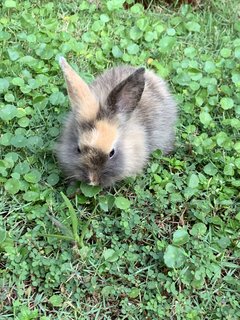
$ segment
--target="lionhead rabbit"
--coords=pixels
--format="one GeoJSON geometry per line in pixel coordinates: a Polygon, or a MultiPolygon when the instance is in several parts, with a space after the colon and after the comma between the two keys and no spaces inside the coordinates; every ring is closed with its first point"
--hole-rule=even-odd
{"type": "Polygon", "coordinates": [[[137,68],[129,66],[120,66],[108,70],[98,77],[91,85],[87,85],[70,66],[62,56],[59,61],[65,77],[71,108],[60,140],[56,148],[58,159],[69,180],[81,180],[93,185],[108,186],[121,179],[139,173],[146,163],[150,153],[156,149],[161,149],[165,154],[173,150],[174,136],[174,127],[177,115],[176,105],[164,81],[153,73],[142,68],[137,68]]]}

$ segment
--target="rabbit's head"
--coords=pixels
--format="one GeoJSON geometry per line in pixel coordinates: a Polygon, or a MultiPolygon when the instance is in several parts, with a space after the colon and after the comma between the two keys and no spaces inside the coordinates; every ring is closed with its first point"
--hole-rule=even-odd
{"type": "Polygon", "coordinates": [[[105,101],[103,104],[92,88],[83,81],[80,77],[70,66],[64,58],[60,58],[60,65],[63,71],[66,83],[71,106],[71,111],[67,120],[65,126],[62,136],[56,148],[58,158],[68,178],[72,180],[81,180],[93,185],[108,186],[130,174],[126,170],[129,154],[128,150],[129,146],[126,142],[128,138],[127,131],[129,131],[133,134],[129,119],[134,117],[133,113],[142,95],[145,85],[144,68],[139,68],[129,76],[114,87],[101,101],[105,101]]]}

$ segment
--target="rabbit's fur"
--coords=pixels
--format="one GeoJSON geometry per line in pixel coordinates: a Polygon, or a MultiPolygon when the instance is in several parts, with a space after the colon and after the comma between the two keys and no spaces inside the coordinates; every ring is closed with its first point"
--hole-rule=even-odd
{"type": "Polygon", "coordinates": [[[165,154],[170,152],[173,148],[175,134],[174,129],[177,116],[177,109],[175,101],[170,94],[166,83],[154,73],[143,68],[138,69],[131,66],[120,66],[111,69],[98,76],[94,82],[88,86],[69,65],[64,58],[60,58],[60,64],[64,73],[72,109],[68,116],[61,138],[56,148],[59,161],[68,178],[72,180],[79,180],[95,185],[108,186],[121,179],[139,173],[145,165],[151,152],[160,148],[165,154]]]}

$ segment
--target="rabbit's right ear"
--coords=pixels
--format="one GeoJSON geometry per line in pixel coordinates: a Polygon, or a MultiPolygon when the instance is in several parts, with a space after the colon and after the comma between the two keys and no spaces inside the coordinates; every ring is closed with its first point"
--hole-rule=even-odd
{"type": "Polygon", "coordinates": [[[115,113],[130,114],[136,107],[141,98],[145,85],[145,68],[139,68],[133,73],[128,77],[117,85],[110,93],[107,99],[107,104],[108,102],[109,108],[113,114],[115,113]]]}
{"type": "Polygon", "coordinates": [[[65,79],[67,87],[68,94],[70,101],[72,109],[77,115],[81,121],[87,121],[91,120],[95,118],[99,108],[99,105],[94,95],[91,91],[89,87],[73,69],[62,56],[61,58],[60,56],[59,63],[64,74],[65,79]]]}

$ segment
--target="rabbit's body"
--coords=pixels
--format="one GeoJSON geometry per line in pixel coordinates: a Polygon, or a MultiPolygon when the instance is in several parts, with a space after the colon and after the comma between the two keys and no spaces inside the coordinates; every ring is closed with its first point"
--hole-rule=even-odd
{"type": "Polygon", "coordinates": [[[174,127],[177,115],[176,105],[168,90],[165,82],[151,71],[146,71],[129,66],[122,66],[111,69],[99,76],[89,87],[90,103],[84,86],[84,93],[79,93],[79,99],[74,98],[81,84],[76,83],[77,78],[73,80],[74,84],[70,83],[72,78],[71,72],[74,72],[63,59],[62,66],[68,86],[68,91],[72,105],[72,110],[69,115],[61,140],[58,146],[58,157],[69,178],[76,180],[83,180],[92,184],[109,185],[128,176],[137,174],[144,167],[151,152],[160,148],[165,154],[173,150],[174,136],[174,127]]]}

